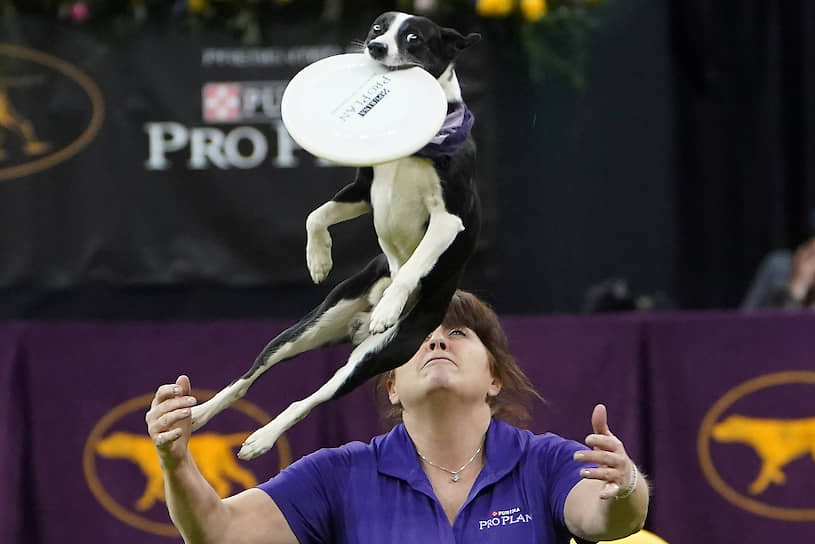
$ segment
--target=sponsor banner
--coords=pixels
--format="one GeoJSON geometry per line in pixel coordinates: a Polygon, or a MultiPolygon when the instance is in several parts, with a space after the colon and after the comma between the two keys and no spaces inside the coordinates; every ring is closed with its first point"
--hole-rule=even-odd
{"type": "MultiPolygon", "coordinates": [[[[246,371],[264,344],[287,324],[279,321],[183,324],[30,324],[23,327],[0,326],[1,381],[11,368],[25,371],[20,394],[8,397],[18,404],[4,411],[3,418],[15,413],[26,421],[25,441],[20,439],[21,430],[4,436],[2,468],[18,467],[13,479],[21,485],[0,490],[1,535],[19,528],[37,539],[9,539],[13,542],[46,544],[66,541],[112,542],[140,544],[174,542],[179,539],[167,515],[158,460],[145,429],[144,416],[156,387],[186,372],[198,397],[205,398],[246,371]]],[[[189,447],[208,480],[221,495],[232,494],[269,478],[290,462],[317,449],[356,440],[366,441],[382,432],[370,387],[361,387],[349,395],[315,408],[305,419],[290,429],[270,452],[247,463],[236,458],[241,439],[291,403],[312,393],[339,368],[349,350],[338,347],[309,353],[278,365],[257,381],[243,401],[219,415],[195,434],[189,447]]],[[[580,440],[589,433],[591,408],[604,384],[625,371],[636,348],[637,323],[592,325],[583,330],[575,320],[512,318],[505,322],[522,365],[549,402],[536,411],[535,432],[553,431],[580,440]],[[586,376],[602,377],[592,386],[586,376]]],[[[618,397],[601,396],[610,403],[611,425],[620,436],[634,444],[632,417],[637,393],[633,388],[618,397]]],[[[536,513],[516,511],[510,505],[485,519],[484,530],[500,524],[525,523],[536,513]]]]}
{"type": "MultiPolygon", "coordinates": [[[[812,428],[815,415],[814,316],[774,314],[761,316],[705,314],[699,315],[600,317],[508,317],[503,320],[515,355],[547,402],[534,410],[533,432],[551,431],[579,441],[591,432],[590,415],[595,402],[608,405],[610,426],[654,484],[648,527],[672,543],[695,542],[702,533],[710,542],[766,542],[775,534],[807,542],[815,522],[812,428]]],[[[155,453],[145,431],[144,416],[156,386],[188,373],[196,394],[202,400],[243,373],[266,342],[288,324],[281,321],[200,323],[56,323],[0,324],[0,439],[0,476],[0,533],[4,541],[45,544],[64,542],[66,533],[75,541],[166,542],[179,539],[168,519],[155,453]]],[[[241,439],[292,403],[312,393],[340,367],[349,349],[337,347],[305,354],[269,370],[244,398],[196,433],[190,447],[207,478],[221,495],[232,494],[270,477],[292,461],[319,448],[370,438],[382,431],[369,386],[318,407],[286,433],[269,453],[247,463],[235,457],[241,439]]],[[[483,516],[483,530],[493,530],[502,524],[525,523],[535,512],[517,511],[508,503],[483,516]]]]}
{"type": "MultiPolygon", "coordinates": [[[[307,22],[297,31],[274,33],[262,47],[240,47],[228,35],[202,33],[193,38],[147,26],[132,36],[104,43],[68,25],[49,26],[21,17],[27,43],[0,43],[0,211],[8,219],[0,241],[6,264],[0,271],[0,285],[71,286],[99,280],[113,285],[160,284],[211,281],[234,286],[310,284],[305,262],[305,221],[308,214],[353,179],[354,170],[316,158],[300,148],[287,133],[280,116],[280,102],[287,83],[302,68],[326,56],[344,53],[352,38],[307,22]]],[[[335,267],[329,280],[332,284],[349,276],[379,251],[369,216],[333,228],[335,267]]],[[[483,126],[491,125],[484,103],[490,91],[481,83],[466,87],[464,94],[483,126]]],[[[484,181],[492,179],[487,168],[479,168],[484,181]]],[[[481,247],[492,242],[488,227],[481,247]]],[[[489,161],[490,149],[486,145],[481,161],[489,161]]]]}
{"type": "Polygon", "coordinates": [[[592,432],[591,417],[595,405],[601,402],[607,405],[610,430],[624,441],[631,458],[644,460],[643,427],[646,419],[641,408],[644,401],[642,386],[643,370],[638,358],[642,337],[643,324],[637,320],[611,319],[586,319],[574,317],[509,317],[503,319],[513,352],[521,366],[527,373],[546,402],[535,406],[533,429],[539,432],[553,432],[574,440],[581,441],[592,432]]]}
{"type": "Polygon", "coordinates": [[[649,363],[651,476],[656,494],[667,499],[655,501],[650,520],[668,542],[741,542],[750,543],[769,542],[781,536],[786,540],[807,542],[815,529],[815,373],[815,337],[812,333],[815,320],[812,316],[768,315],[739,318],[715,314],[669,321],[657,321],[648,325],[648,359],[649,363]]]}

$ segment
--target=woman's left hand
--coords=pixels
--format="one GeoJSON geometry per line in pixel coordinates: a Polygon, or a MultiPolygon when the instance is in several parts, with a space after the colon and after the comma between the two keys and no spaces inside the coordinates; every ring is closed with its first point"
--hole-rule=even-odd
{"type": "Polygon", "coordinates": [[[634,481],[636,468],[626,452],[622,442],[611,432],[608,425],[606,408],[603,404],[599,404],[594,407],[591,420],[594,433],[587,436],[584,443],[593,450],[589,451],[584,450],[574,453],[574,459],[580,462],[597,464],[598,468],[586,468],[581,470],[581,476],[586,479],[593,479],[603,481],[600,498],[605,499],[615,498],[634,481]]]}

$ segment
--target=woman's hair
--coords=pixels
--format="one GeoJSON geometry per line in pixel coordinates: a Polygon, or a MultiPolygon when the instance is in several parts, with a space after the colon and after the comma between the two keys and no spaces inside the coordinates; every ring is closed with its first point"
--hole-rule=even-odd
{"type": "MultiPolygon", "coordinates": [[[[492,375],[499,380],[502,386],[498,395],[487,399],[494,417],[525,428],[530,423],[529,403],[532,398],[543,400],[510,352],[508,340],[497,315],[490,306],[471,293],[457,289],[452,299],[442,324],[445,328],[468,327],[476,333],[487,350],[492,375]]],[[[402,406],[390,404],[387,393],[387,383],[396,375],[392,370],[377,376],[375,390],[380,407],[380,416],[384,425],[389,429],[402,421],[402,406]]]]}

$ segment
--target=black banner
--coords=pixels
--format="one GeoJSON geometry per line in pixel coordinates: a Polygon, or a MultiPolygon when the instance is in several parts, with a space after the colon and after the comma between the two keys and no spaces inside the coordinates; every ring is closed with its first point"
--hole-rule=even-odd
{"type": "MultiPolygon", "coordinates": [[[[4,218],[0,244],[5,266],[0,267],[0,286],[69,287],[94,281],[116,286],[205,283],[235,286],[287,286],[310,283],[305,263],[305,216],[352,179],[355,171],[316,158],[296,146],[280,120],[280,100],[288,80],[305,66],[326,56],[347,52],[353,36],[325,30],[325,24],[296,24],[271,34],[261,47],[243,47],[227,34],[194,34],[147,26],[128,38],[108,41],[77,28],[25,18],[11,41],[0,40],[0,214],[4,218]]],[[[333,228],[335,266],[328,283],[345,279],[379,251],[369,215],[333,228]]],[[[487,127],[488,82],[458,70],[465,98],[476,115],[476,134],[487,127]]],[[[481,252],[492,243],[491,228],[487,225],[481,252]]],[[[488,274],[490,269],[479,264],[477,274],[488,274]]],[[[483,63],[476,52],[469,64],[483,63]]],[[[480,160],[488,161],[489,148],[480,160]]]]}

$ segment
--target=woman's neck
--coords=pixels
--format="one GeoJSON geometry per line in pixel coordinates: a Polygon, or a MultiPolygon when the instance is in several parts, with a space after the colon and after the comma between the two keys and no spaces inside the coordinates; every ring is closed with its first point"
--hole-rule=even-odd
{"type": "Polygon", "coordinates": [[[485,436],[491,420],[491,408],[486,403],[476,408],[469,407],[465,409],[448,405],[415,409],[403,412],[403,420],[407,431],[418,451],[434,463],[453,469],[467,461],[479,447],[483,446],[485,436]]]}

